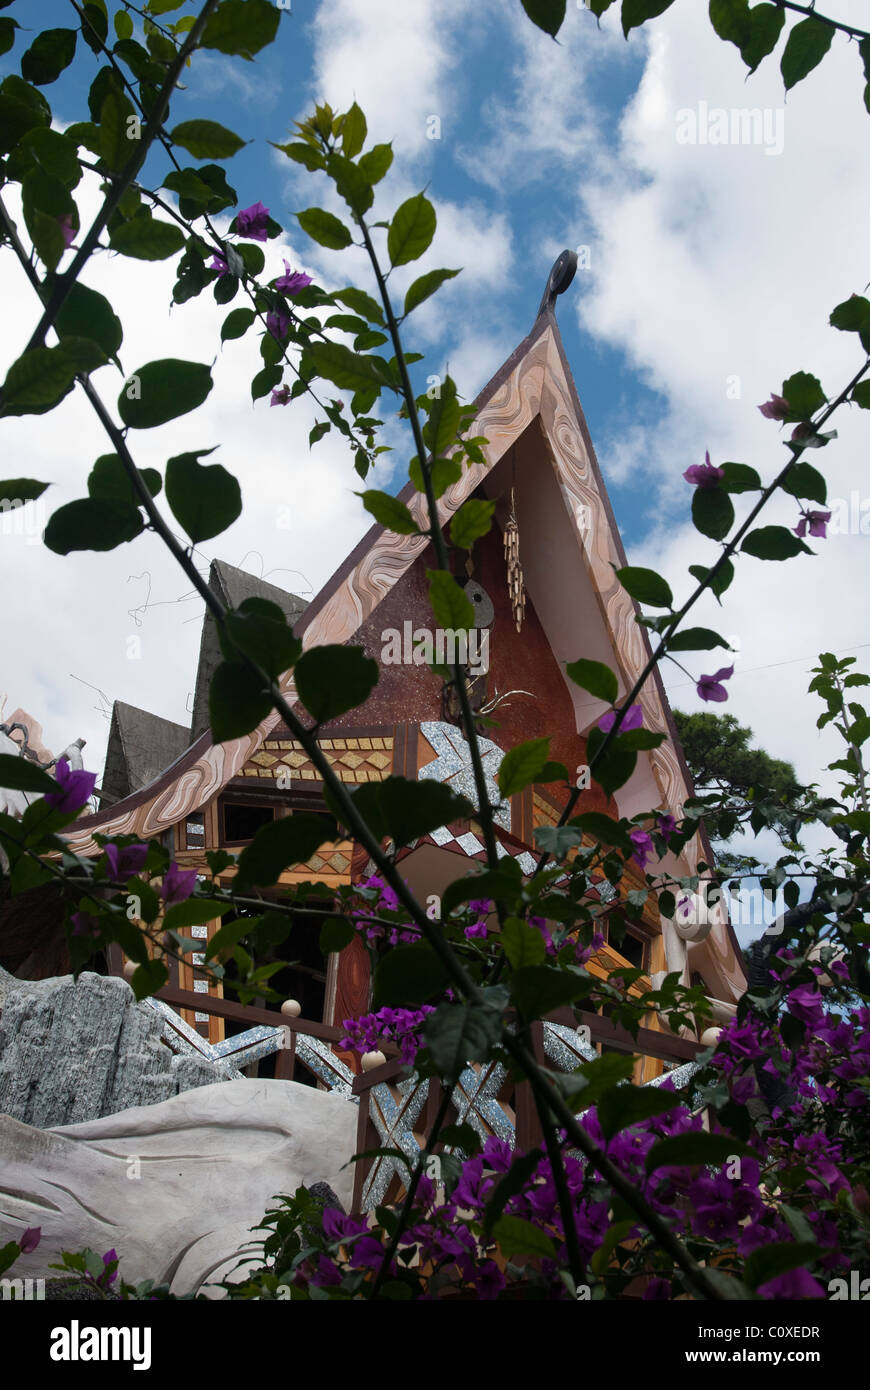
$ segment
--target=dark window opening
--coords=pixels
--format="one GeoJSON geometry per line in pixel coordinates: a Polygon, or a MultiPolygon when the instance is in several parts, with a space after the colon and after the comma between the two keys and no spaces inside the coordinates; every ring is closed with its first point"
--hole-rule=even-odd
{"type": "MultiPolygon", "coordinates": [[[[302,911],[294,914],[292,931],[278,946],[265,946],[259,949],[254,938],[253,949],[257,965],[264,965],[284,958],[289,964],[269,978],[268,985],[284,999],[295,999],[301,1006],[300,1018],[315,1022],[322,1022],[325,1008],[327,962],[319,948],[319,936],[322,918],[302,911]]],[[[273,1053],[259,1061],[256,1066],[256,1076],[274,1078],[278,1055],[273,1053]]],[[[317,1086],[317,1079],[297,1057],[294,1079],[301,1084],[317,1086]]],[[[228,1018],[225,1022],[225,1036],[233,1037],[247,1030],[250,1024],[228,1018]]],[[[260,910],[240,909],[222,918],[222,926],[246,916],[260,917],[260,910]]],[[[225,984],[239,979],[239,971],[234,959],[225,960],[225,984]]],[[[279,1002],[263,1000],[258,1006],[276,1012],[276,1025],[283,1022],[279,1002]]],[[[226,997],[237,1003],[237,997],[233,989],[225,989],[226,997]]]]}
{"type": "Polygon", "coordinates": [[[228,803],[222,807],[224,839],[228,844],[252,840],[262,826],[274,819],[274,808],[269,806],[228,803]]]}
{"type": "Polygon", "coordinates": [[[205,843],[204,813],[192,813],[186,819],[185,828],[187,847],[192,849],[203,847],[205,843]]]}

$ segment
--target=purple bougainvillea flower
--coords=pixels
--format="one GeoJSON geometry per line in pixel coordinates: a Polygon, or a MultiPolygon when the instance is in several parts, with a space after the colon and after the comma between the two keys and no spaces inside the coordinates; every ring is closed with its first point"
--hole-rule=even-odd
{"type": "Polygon", "coordinates": [[[73,224],[72,214],[68,213],[57,220],[62,234],[65,249],[69,249],[73,242],[76,235],[76,230],[73,224]]]}
{"type": "Polygon", "coordinates": [[[266,323],[268,331],[279,341],[283,340],[287,335],[289,331],[291,321],[289,316],[279,309],[266,315],[266,323]]]}
{"type": "Polygon", "coordinates": [[[705,456],[705,463],[691,466],[684,472],[683,476],[686,481],[693,485],[704,488],[712,488],[717,486],[720,479],[724,477],[724,469],[712,465],[708,450],[705,456]]]}
{"type": "Polygon", "coordinates": [[[787,1007],[789,1012],[809,1026],[813,1026],[821,1022],[823,1017],[822,998],[820,991],[809,985],[804,985],[792,991],[787,997],[787,1007]]]}
{"type": "Polygon", "coordinates": [[[728,693],[722,682],[733,676],[734,670],[733,665],[727,668],[723,668],[711,675],[702,675],[697,685],[697,692],[701,699],[707,701],[722,702],[727,700],[728,693]]]}
{"type": "Polygon", "coordinates": [[[139,843],[123,847],[112,844],[105,845],[105,853],[109,866],[111,877],[116,880],[125,881],[135,874],[139,873],[144,866],[148,852],[148,844],[139,843]]]}
{"type": "Polygon", "coordinates": [[[668,813],[664,813],[657,816],[657,826],[659,833],[667,843],[676,830],[676,821],[674,817],[668,813]]]}
{"type": "Polygon", "coordinates": [[[167,908],[174,904],[188,899],[194,891],[197,876],[195,870],[184,871],[179,869],[173,861],[164,875],[161,888],[161,895],[167,908]]]}
{"type": "Polygon", "coordinates": [[[291,395],[291,389],[289,385],[285,384],[280,387],[273,388],[271,397],[270,406],[274,407],[275,405],[285,406],[290,403],[291,395]]]}
{"type": "Polygon", "coordinates": [[[239,235],[251,239],[266,242],[268,237],[267,227],[269,218],[269,210],[259,201],[246,209],[240,211],[237,215],[236,224],[239,235]]]}
{"type": "Polygon", "coordinates": [[[757,1293],[763,1298],[780,1300],[785,1299],[801,1300],[808,1299],[823,1299],[827,1297],[826,1289],[806,1269],[798,1268],[786,1272],[758,1286],[757,1293]]]}
{"type": "Polygon", "coordinates": [[[60,790],[56,792],[48,793],[45,797],[46,804],[52,808],[64,812],[73,812],[79,810],[86,804],[92,793],[97,779],[96,774],[89,773],[81,769],[70,770],[69,763],[64,757],[57,761],[55,769],[55,777],[60,790]]]}
{"type": "Polygon", "coordinates": [[[18,1242],[20,1251],[24,1254],[32,1253],[39,1245],[41,1238],[41,1228],[26,1228],[18,1242]]]}
{"type": "Polygon", "coordinates": [[[669,1300],[671,1297],[671,1285],[669,1281],[662,1278],[655,1277],[650,1279],[644,1292],[643,1297],[644,1301],[658,1301],[669,1300]]]}
{"type": "Polygon", "coordinates": [[[629,837],[635,849],[635,857],[643,869],[648,860],[653,854],[653,845],[650,835],[639,827],[636,827],[629,832],[629,837]]]}
{"type": "Polygon", "coordinates": [[[758,407],[761,413],[765,418],[782,421],[786,418],[790,408],[789,404],[784,397],[772,393],[769,401],[766,402],[758,407]]]}
{"type": "Polygon", "coordinates": [[[100,933],[99,926],[96,918],[87,912],[79,911],[71,915],[70,921],[73,925],[72,935],[82,937],[98,937],[100,933]]]}
{"type": "Polygon", "coordinates": [[[208,267],[209,269],[217,271],[220,277],[229,273],[229,268],[226,260],[222,255],[215,253],[208,267]]]}
{"type": "MultiPolygon", "coordinates": [[[[626,732],[641,727],[643,722],[643,713],[640,705],[630,705],[627,710],[624,718],[620,726],[620,732],[626,732]]],[[[598,728],[605,732],[609,731],[615,722],[619,710],[615,709],[606,713],[598,722],[598,728]]]]}
{"type": "Polygon", "coordinates": [[[312,283],[312,278],[301,272],[292,272],[288,262],[284,258],[285,273],[275,281],[275,288],[291,296],[295,294],[312,283]]]}
{"type": "Polygon", "coordinates": [[[798,524],[793,530],[798,537],[803,539],[809,526],[809,533],[811,537],[826,538],[826,526],[832,515],[830,511],[815,511],[803,510],[801,514],[801,519],[798,524]]]}

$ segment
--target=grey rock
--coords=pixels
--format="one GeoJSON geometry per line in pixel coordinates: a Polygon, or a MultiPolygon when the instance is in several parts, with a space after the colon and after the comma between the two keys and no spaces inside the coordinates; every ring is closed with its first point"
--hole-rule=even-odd
{"type": "Polygon", "coordinates": [[[71,975],[38,981],[19,980],[0,968],[0,1113],[39,1129],[83,1122],[139,1106],[160,1103],[186,1090],[230,1079],[229,1069],[194,1055],[176,1056],[162,1040],[163,1020],[147,1003],[137,1002],[129,985],[124,979],[83,972],[76,981],[71,975]]]}

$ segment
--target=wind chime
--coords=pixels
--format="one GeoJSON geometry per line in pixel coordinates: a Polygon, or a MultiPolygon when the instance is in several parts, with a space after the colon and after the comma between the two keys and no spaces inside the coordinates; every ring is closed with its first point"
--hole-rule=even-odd
{"type": "Polygon", "coordinates": [[[522,569],[519,557],[519,531],[516,515],[515,490],[512,485],[509,517],[504,532],[504,552],[507,569],[507,578],[510,601],[517,632],[521,631],[525,605],[525,589],[522,569]]]}

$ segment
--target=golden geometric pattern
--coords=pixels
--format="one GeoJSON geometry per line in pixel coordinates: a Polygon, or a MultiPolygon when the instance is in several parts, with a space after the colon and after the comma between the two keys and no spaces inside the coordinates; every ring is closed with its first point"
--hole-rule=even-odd
{"type": "MultiPolygon", "coordinates": [[[[342,781],[354,784],[383,780],[391,772],[394,741],[392,736],[373,736],[336,737],[320,739],[320,747],[335,772],[342,781]]],[[[283,774],[286,779],[316,782],[323,780],[301,744],[295,740],[267,740],[261,749],[251,757],[242,772],[243,776],[276,780],[283,774]]]]}

